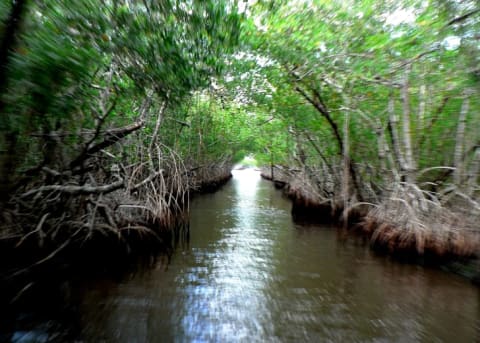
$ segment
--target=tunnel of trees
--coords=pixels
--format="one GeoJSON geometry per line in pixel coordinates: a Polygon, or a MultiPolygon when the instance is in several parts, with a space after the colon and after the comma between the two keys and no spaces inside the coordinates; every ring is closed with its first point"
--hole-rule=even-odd
{"type": "Polygon", "coordinates": [[[442,255],[475,256],[479,251],[479,199],[478,176],[480,168],[480,9],[477,1],[328,1],[322,0],[266,1],[80,0],[2,0],[0,4],[0,246],[2,261],[17,276],[72,251],[76,254],[99,241],[129,249],[139,242],[163,242],[163,234],[185,225],[190,194],[223,183],[229,176],[232,165],[253,154],[267,177],[281,177],[296,207],[322,209],[341,222],[355,217],[355,228],[366,233],[381,247],[442,255]]]}

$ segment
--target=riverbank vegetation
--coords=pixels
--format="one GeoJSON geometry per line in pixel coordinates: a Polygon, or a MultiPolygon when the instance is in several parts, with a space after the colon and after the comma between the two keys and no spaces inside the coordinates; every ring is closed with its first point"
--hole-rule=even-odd
{"type": "MultiPolygon", "coordinates": [[[[287,192],[295,200],[294,209],[316,209],[317,216],[331,214],[339,220],[348,222],[369,235],[374,245],[393,252],[406,251],[416,254],[431,253],[435,255],[476,256],[480,250],[478,223],[480,204],[478,200],[479,133],[479,67],[480,54],[477,34],[480,21],[478,4],[471,2],[430,2],[414,1],[395,3],[387,1],[337,2],[294,2],[276,3],[266,7],[258,6],[244,33],[247,43],[243,58],[234,60],[243,66],[250,64],[255,66],[243,74],[256,93],[249,98],[255,106],[267,113],[270,122],[280,128],[274,138],[266,129],[264,135],[273,141],[266,157],[271,164],[284,164],[290,172],[287,192]],[[279,136],[284,144],[273,143],[279,136]]],[[[265,173],[271,176],[271,167],[265,173]]]]}
{"type": "Polygon", "coordinates": [[[102,259],[119,250],[129,254],[133,249],[144,251],[152,247],[166,249],[170,244],[171,232],[186,229],[189,193],[225,181],[229,175],[236,149],[224,141],[238,125],[232,119],[229,127],[221,125],[222,117],[231,114],[213,109],[218,104],[210,100],[214,78],[222,74],[224,57],[238,43],[240,16],[232,5],[223,1],[197,1],[186,3],[171,1],[119,1],[111,2],[82,0],[72,3],[68,1],[2,1],[0,5],[0,115],[0,250],[2,269],[2,284],[54,262],[61,265],[74,253],[81,257],[99,256],[95,263],[102,266],[102,259]]]}
{"type": "MultiPolygon", "coordinates": [[[[79,252],[91,242],[120,242],[124,250],[146,246],[135,242],[156,241],[164,246],[169,233],[186,223],[189,193],[210,190],[228,180],[232,166],[250,154],[294,200],[294,215],[307,211],[348,223],[369,236],[374,244],[387,250],[471,257],[480,253],[478,175],[480,168],[479,38],[480,10],[475,1],[252,1],[247,3],[231,1],[75,1],[16,1],[0,3],[0,114],[0,243],[2,260],[12,264],[10,276],[45,264],[68,250],[79,252]]],[[[94,244],[101,251],[106,243],[94,244]]]]}

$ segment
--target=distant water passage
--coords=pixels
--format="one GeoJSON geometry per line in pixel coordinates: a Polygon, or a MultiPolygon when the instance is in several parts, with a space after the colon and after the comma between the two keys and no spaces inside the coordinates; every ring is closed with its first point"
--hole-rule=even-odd
{"type": "Polygon", "coordinates": [[[385,342],[480,342],[480,313],[478,288],[455,276],[441,271],[393,262],[386,258],[373,255],[368,248],[351,240],[339,240],[334,228],[296,225],[291,220],[289,202],[254,170],[234,171],[234,178],[217,193],[196,198],[191,205],[191,237],[189,245],[178,249],[167,269],[164,264],[133,274],[130,279],[119,283],[109,282],[94,283],[84,289],[79,308],[79,340],[90,342],[385,342]]]}

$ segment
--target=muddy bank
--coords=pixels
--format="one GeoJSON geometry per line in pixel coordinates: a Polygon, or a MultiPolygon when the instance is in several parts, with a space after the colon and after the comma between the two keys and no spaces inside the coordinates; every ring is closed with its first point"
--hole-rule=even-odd
{"type": "Polygon", "coordinates": [[[292,169],[282,166],[273,166],[275,167],[263,168],[261,171],[262,178],[273,182],[275,187],[283,190],[283,194],[291,200],[292,204],[292,215],[294,220],[298,222],[307,222],[321,224],[336,224],[347,222],[350,226],[359,223],[366,214],[368,209],[364,206],[358,206],[349,210],[348,213],[344,210],[344,203],[328,198],[321,197],[316,189],[308,184],[308,180],[303,180],[304,176],[299,169],[292,169]]]}
{"type": "Polygon", "coordinates": [[[423,209],[422,213],[418,210],[406,213],[405,209],[399,208],[397,199],[394,207],[387,198],[379,204],[360,204],[356,206],[351,206],[346,210],[343,202],[330,199],[320,196],[318,190],[308,185],[309,181],[301,180],[304,176],[296,170],[292,170],[286,167],[276,166],[272,168],[264,168],[261,175],[264,179],[274,182],[275,186],[283,189],[283,194],[292,201],[292,216],[295,221],[301,223],[324,223],[333,224],[339,227],[341,231],[361,239],[370,246],[372,250],[379,254],[391,257],[401,262],[412,263],[438,268],[461,275],[480,285],[480,235],[471,222],[467,225],[464,220],[459,220],[459,215],[440,207],[433,209],[408,194],[412,203],[423,209]],[[412,225],[412,216],[415,216],[416,223],[429,223],[425,224],[412,225]]]}
{"type": "Polygon", "coordinates": [[[283,190],[283,194],[292,201],[292,208],[291,212],[294,220],[300,222],[331,223],[336,222],[339,218],[340,213],[329,201],[325,202],[318,201],[314,194],[307,188],[303,188],[298,185],[296,185],[291,181],[295,180],[298,171],[292,170],[286,167],[280,166],[272,166],[267,168],[262,168],[261,173],[261,177],[274,183],[275,187],[283,190]]]}
{"type": "Polygon", "coordinates": [[[188,172],[189,178],[190,179],[189,184],[190,195],[215,192],[233,177],[231,172],[233,165],[228,162],[223,162],[218,164],[210,164],[202,165],[190,168],[188,172]]]}

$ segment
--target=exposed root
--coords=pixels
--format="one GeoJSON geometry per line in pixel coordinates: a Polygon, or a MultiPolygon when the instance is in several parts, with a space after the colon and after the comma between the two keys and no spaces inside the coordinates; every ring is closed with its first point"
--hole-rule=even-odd
{"type": "MultiPolygon", "coordinates": [[[[287,196],[293,200],[292,213],[295,220],[321,222],[331,222],[342,223],[369,236],[373,247],[394,254],[402,254],[412,256],[463,257],[468,258],[480,255],[480,230],[478,226],[480,219],[480,204],[465,192],[462,192],[453,185],[446,187],[440,192],[426,191],[415,184],[396,181],[389,185],[389,189],[378,189],[377,195],[370,197],[371,201],[355,201],[355,196],[351,194],[345,195],[340,188],[335,186],[335,175],[320,175],[319,171],[306,170],[300,171],[289,171],[285,168],[275,167],[274,176],[287,183],[284,189],[287,196]]],[[[271,168],[266,168],[261,175],[265,178],[272,180],[271,168]]],[[[374,189],[370,184],[371,193],[374,189]]],[[[364,194],[369,194],[365,188],[364,194]]]]}
{"type": "Polygon", "coordinates": [[[191,187],[194,192],[200,193],[211,192],[215,191],[229,180],[232,176],[231,172],[232,166],[228,159],[223,161],[219,162],[201,166],[190,168],[189,172],[191,179],[191,187]]]}
{"type": "Polygon", "coordinates": [[[112,158],[117,158],[112,153],[100,155],[91,159],[90,165],[83,167],[83,172],[73,172],[69,170],[63,172],[53,171],[49,168],[44,168],[38,178],[18,189],[4,206],[0,215],[0,249],[1,271],[6,275],[17,275],[29,272],[54,260],[61,262],[74,253],[80,256],[95,255],[103,256],[108,249],[119,250],[130,253],[135,246],[146,253],[151,248],[169,249],[168,237],[172,237],[171,230],[181,230],[187,227],[188,193],[191,186],[185,167],[178,156],[170,149],[157,142],[154,146],[156,154],[152,157],[148,155],[142,145],[137,145],[139,152],[135,156],[135,162],[112,163],[112,158]],[[103,243],[97,245],[96,240],[103,243]],[[138,242],[146,242],[143,246],[138,242]]]}
{"type": "Polygon", "coordinates": [[[361,223],[362,230],[371,236],[371,242],[374,247],[387,250],[392,253],[404,252],[421,255],[430,254],[437,256],[445,256],[470,257],[477,256],[480,251],[480,232],[477,227],[479,216],[478,210],[471,203],[471,199],[463,203],[461,210],[458,206],[447,206],[433,194],[419,189],[416,185],[402,183],[397,185],[388,197],[380,204],[370,210],[361,223]],[[469,215],[464,215],[467,210],[469,215]]]}

